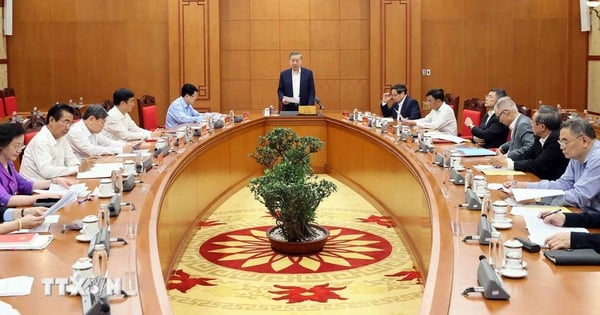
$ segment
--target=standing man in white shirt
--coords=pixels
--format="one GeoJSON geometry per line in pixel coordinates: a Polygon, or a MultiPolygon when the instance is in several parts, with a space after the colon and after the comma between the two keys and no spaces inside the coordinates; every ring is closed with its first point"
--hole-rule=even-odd
{"type": "Polygon", "coordinates": [[[46,119],[46,124],[34,138],[30,142],[25,149],[20,171],[21,175],[32,181],[47,180],[62,176],[67,176],[75,174],[80,170],[83,171],[89,168],[90,164],[85,160],[80,162],[74,154],[68,142],[64,136],[67,134],[72,124],[74,110],[71,106],[64,104],[57,104],[49,109],[46,119]]]}
{"type": "Polygon", "coordinates": [[[152,132],[139,127],[136,124],[131,118],[129,114],[136,105],[136,101],[134,97],[134,93],[130,90],[125,88],[121,88],[113,93],[113,101],[115,105],[108,113],[108,116],[102,133],[106,136],[114,140],[126,140],[124,141],[144,139],[152,136],[156,136],[160,135],[160,131],[152,132]]]}
{"type": "Polygon", "coordinates": [[[439,132],[455,136],[457,135],[457,122],[452,108],[444,102],[444,89],[430,89],[426,95],[426,100],[429,104],[431,109],[430,113],[426,117],[415,120],[401,120],[402,125],[415,126],[420,128],[431,129],[435,130],[439,132]]]}
{"type": "Polygon", "coordinates": [[[126,146],[126,142],[118,140],[111,139],[100,133],[104,126],[108,114],[104,108],[100,105],[91,105],[86,110],[81,120],[71,126],[66,137],[75,154],[79,159],[83,159],[92,156],[124,153],[124,147],[126,151],[131,151],[131,148],[126,146]]]}

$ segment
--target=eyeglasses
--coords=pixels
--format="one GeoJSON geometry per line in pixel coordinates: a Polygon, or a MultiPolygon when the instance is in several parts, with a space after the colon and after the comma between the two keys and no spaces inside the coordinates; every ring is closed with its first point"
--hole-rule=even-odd
{"type": "Polygon", "coordinates": [[[57,121],[59,122],[65,127],[69,127],[74,123],[70,120],[64,120],[61,119],[57,121]]]}
{"type": "Polygon", "coordinates": [[[23,143],[16,142],[9,145],[14,149],[18,151],[21,150],[22,150],[26,147],[25,146],[23,143]]]}
{"type": "Polygon", "coordinates": [[[560,147],[565,147],[570,143],[571,143],[578,138],[583,137],[583,135],[580,135],[570,140],[562,139],[557,140],[557,143],[558,141],[560,147]]]}
{"type": "Polygon", "coordinates": [[[506,110],[501,111],[503,112],[499,112],[501,113],[496,116],[499,118],[508,111],[506,110]]]}

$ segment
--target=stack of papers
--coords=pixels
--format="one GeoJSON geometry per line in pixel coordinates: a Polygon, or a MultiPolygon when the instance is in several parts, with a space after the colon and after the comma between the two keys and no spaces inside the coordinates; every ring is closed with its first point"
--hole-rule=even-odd
{"type": "MultiPolygon", "coordinates": [[[[21,296],[30,294],[34,278],[27,276],[19,276],[15,277],[7,278],[0,279],[0,296],[21,296]]],[[[7,305],[0,305],[0,314],[6,314],[3,308],[7,305]]]]}
{"type": "Polygon", "coordinates": [[[511,175],[525,175],[525,173],[521,171],[517,171],[504,168],[495,168],[491,169],[484,169],[480,171],[486,175],[494,176],[495,175],[504,175],[502,176],[511,175]]]}
{"type": "Polygon", "coordinates": [[[8,234],[6,235],[0,235],[0,250],[37,250],[46,248],[54,238],[51,234],[46,235],[34,234],[8,234]]]}
{"type": "Polygon", "coordinates": [[[43,193],[55,193],[60,195],[64,195],[67,191],[72,191],[76,192],[78,197],[84,197],[86,196],[91,192],[89,191],[86,183],[77,183],[79,184],[75,184],[71,185],[68,189],[60,185],[55,184],[51,184],[49,188],[46,190],[38,189],[34,190],[34,192],[42,194],[43,193]]]}
{"type": "Polygon", "coordinates": [[[557,189],[538,189],[516,188],[512,188],[511,190],[513,194],[514,198],[517,202],[524,200],[531,200],[536,198],[540,198],[564,195],[564,191],[557,189]]]}
{"type": "Polygon", "coordinates": [[[558,227],[550,224],[546,224],[543,220],[537,217],[537,213],[533,212],[536,214],[530,214],[522,215],[525,221],[529,232],[529,239],[533,242],[541,246],[545,246],[545,240],[549,237],[557,233],[566,232],[582,232],[586,233],[590,232],[585,228],[563,227],[558,227]]]}
{"type": "Polygon", "coordinates": [[[455,136],[438,132],[428,132],[424,135],[431,136],[433,140],[434,139],[439,139],[455,143],[457,143],[466,142],[470,140],[465,139],[455,136]]]}

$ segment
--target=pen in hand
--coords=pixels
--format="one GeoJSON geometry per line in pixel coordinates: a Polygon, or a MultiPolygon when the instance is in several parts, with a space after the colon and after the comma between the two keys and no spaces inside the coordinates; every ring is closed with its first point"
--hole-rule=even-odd
{"type": "Polygon", "coordinates": [[[557,210],[547,213],[543,214],[540,218],[543,220],[548,217],[554,214],[561,212],[561,209],[557,209],[557,210]]]}

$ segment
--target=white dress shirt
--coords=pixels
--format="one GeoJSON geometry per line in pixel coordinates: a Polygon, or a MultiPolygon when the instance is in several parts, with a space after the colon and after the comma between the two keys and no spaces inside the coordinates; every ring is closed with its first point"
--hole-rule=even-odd
{"type": "Polygon", "coordinates": [[[444,102],[437,110],[431,110],[429,114],[425,117],[414,121],[419,128],[433,129],[443,133],[455,136],[457,135],[457,124],[454,112],[451,107],[444,102]]]}
{"type": "Polygon", "coordinates": [[[90,156],[96,156],[106,154],[118,154],[123,152],[123,147],[126,143],[122,141],[113,140],[100,133],[96,134],[91,133],[86,125],[84,120],[81,120],[71,126],[66,137],[74,153],[80,160],[90,156]]]}
{"type": "Polygon", "coordinates": [[[79,161],[74,154],[68,142],[64,136],[56,140],[47,127],[45,125],[40,131],[29,143],[26,147],[23,157],[20,170],[21,175],[32,181],[46,180],[56,177],[72,175],[78,172],[79,161]]]}
{"type": "Polygon", "coordinates": [[[151,136],[151,131],[146,130],[137,126],[128,113],[122,114],[119,110],[117,106],[114,106],[108,113],[103,131],[100,133],[109,138],[115,140],[134,140],[147,138],[151,136]]]}
{"type": "Polygon", "coordinates": [[[300,92],[300,85],[301,79],[300,81],[301,73],[301,68],[298,68],[300,69],[296,72],[295,73],[292,69],[292,80],[293,96],[294,98],[299,100],[300,96],[299,94],[300,92]]]}

